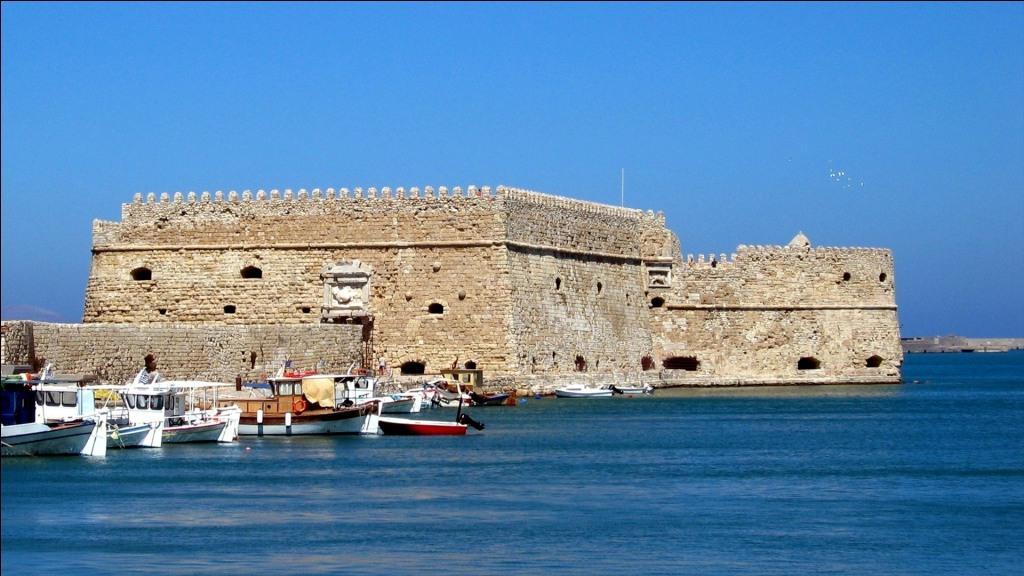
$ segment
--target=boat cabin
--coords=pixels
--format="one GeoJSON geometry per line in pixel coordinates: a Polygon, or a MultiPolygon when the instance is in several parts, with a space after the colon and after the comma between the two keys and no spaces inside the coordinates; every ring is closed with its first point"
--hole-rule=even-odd
{"type": "Polygon", "coordinates": [[[31,388],[31,384],[18,374],[3,375],[0,385],[0,421],[5,426],[20,424],[34,423],[36,414],[34,403],[35,393],[31,388]]]}
{"type": "Polygon", "coordinates": [[[456,382],[460,386],[463,391],[468,393],[483,387],[483,371],[480,369],[441,369],[441,374],[452,391],[456,390],[456,382]]]}
{"type": "Polygon", "coordinates": [[[298,377],[283,376],[267,379],[271,392],[271,397],[259,398],[231,399],[231,403],[236,405],[245,413],[254,413],[261,410],[266,414],[301,413],[315,404],[323,408],[331,408],[365,403],[375,396],[375,379],[371,376],[358,374],[333,375],[327,374],[315,374],[298,377]]]}

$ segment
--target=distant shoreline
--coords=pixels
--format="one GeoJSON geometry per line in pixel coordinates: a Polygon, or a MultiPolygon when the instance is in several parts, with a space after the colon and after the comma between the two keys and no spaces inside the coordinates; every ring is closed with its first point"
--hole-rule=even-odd
{"type": "Polygon", "coordinates": [[[901,346],[905,354],[918,353],[984,353],[1007,352],[1011,350],[1024,350],[1024,338],[968,338],[952,335],[947,336],[923,337],[911,337],[901,338],[901,346]]]}

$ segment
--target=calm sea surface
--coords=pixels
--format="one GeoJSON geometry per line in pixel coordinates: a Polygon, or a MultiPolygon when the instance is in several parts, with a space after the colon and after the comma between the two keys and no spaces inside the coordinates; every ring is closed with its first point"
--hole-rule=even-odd
{"type": "Polygon", "coordinates": [[[530,400],[516,408],[480,408],[471,413],[487,425],[486,431],[462,438],[367,437],[244,439],[235,445],[168,446],[160,450],[109,451],[107,458],[5,458],[2,463],[2,574],[81,573],[113,574],[507,574],[1024,574],[1024,352],[1005,354],[907,355],[902,386],[782,388],[660,391],[654,398],[530,400]]]}

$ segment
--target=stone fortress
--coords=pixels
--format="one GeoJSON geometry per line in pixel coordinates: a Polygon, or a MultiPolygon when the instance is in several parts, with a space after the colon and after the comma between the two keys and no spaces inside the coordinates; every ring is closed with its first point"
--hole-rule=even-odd
{"type": "Polygon", "coordinates": [[[82,324],[4,323],[4,360],[47,357],[62,371],[94,372],[113,381],[134,376],[146,351],[157,354],[162,372],[173,377],[228,381],[258,379],[290,358],[296,366],[342,371],[354,364],[376,369],[381,362],[395,374],[435,373],[454,364],[483,369],[489,382],[541,388],[576,382],[647,382],[660,386],[746,385],[899,382],[902,359],[891,253],[883,249],[813,247],[801,233],[787,246],[740,246],[734,255],[684,256],[662,213],[616,207],[512,188],[327,189],[160,195],[150,194],[123,205],[121,222],[93,221],[92,262],[82,324]]]}

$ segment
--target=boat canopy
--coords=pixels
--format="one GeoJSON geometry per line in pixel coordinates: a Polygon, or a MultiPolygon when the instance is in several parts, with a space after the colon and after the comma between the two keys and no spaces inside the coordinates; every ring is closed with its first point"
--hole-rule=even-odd
{"type": "Polygon", "coordinates": [[[306,398],[311,402],[318,403],[321,407],[330,408],[335,408],[335,385],[334,378],[330,376],[308,376],[302,379],[302,390],[306,398]]]}

